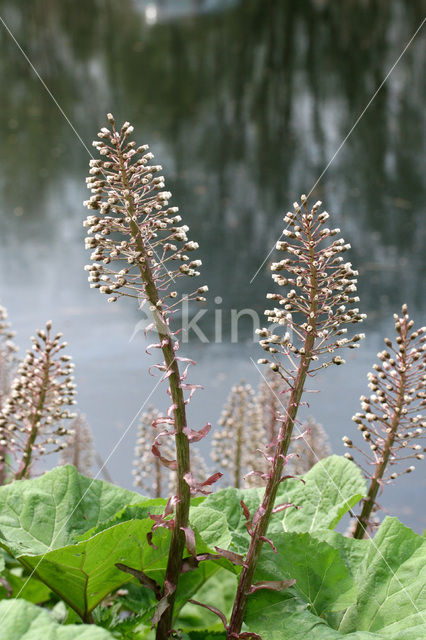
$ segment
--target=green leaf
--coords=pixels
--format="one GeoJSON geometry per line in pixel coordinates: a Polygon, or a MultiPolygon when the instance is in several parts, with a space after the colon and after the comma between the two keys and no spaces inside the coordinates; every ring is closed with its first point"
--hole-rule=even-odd
{"type": "Polygon", "coordinates": [[[129,581],[129,576],[115,567],[117,562],[136,567],[148,573],[162,577],[167,560],[170,537],[170,532],[163,529],[156,531],[153,538],[156,549],[149,545],[146,537],[152,528],[152,519],[125,522],[102,532],[85,541],[57,549],[43,555],[25,555],[17,557],[25,566],[36,571],[37,576],[71,606],[83,619],[109,593],[129,581]]]}
{"type": "MultiPolygon", "coordinates": [[[[156,531],[153,540],[158,550],[148,544],[147,535],[154,524],[147,514],[162,512],[165,500],[145,499],[139,495],[100,481],[93,481],[78,474],[73,466],[58,468],[34,480],[19,482],[0,488],[0,544],[12,554],[79,614],[84,620],[106,595],[129,581],[129,576],[115,567],[115,563],[119,562],[142,570],[161,583],[167,561],[170,532],[162,529],[156,531]]],[[[212,551],[198,535],[197,528],[203,526],[218,546],[227,546],[230,540],[226,519],[213,510],[202,508],[203,500],[197,500],[192,510],[198,553],[212,551]]],[[[182,576],[176,611],[219,569],[211,561],[200,570],[182,576]]]]}
{"type": "Polygon", "coordinates": [[[110,519],[116,512],[127,504],[139,502],[143,499],[140,495],[102,481],[88,478],[79,474],[73,466],[67,465],[62,467],[58,467],[38,478],[19,481],[0,487],[0,544],[15,557],[26,553],[39,554],[65,546],[90,529],[110,519]]]}
{"type": "Polygon", "coordinates": [[[100,481],[93,481],[78,474],[74,467],[66,466],[55,470],[35,480],[27,480],[0,488],[0,544],[66,602],[84,619],[88,614],[107,594],[129,581],[129,576],[115,568],[116,562],[134,566],[162,578],[167,559],[170,533],[163,529],[155,532],[154,539],[157,549],[149,545],[146,537],[152,528],[152,520],[148,518],[121,522],[84,540],[74,543],[74,539],[84,535],[85,531],[109,520],[126,501],[141,502],[141,496],[100,481]]]}
{"type": "Polygon", "coordinates": [[[310,532],[320,529],[334,529],[342,517],[346,513],[366,495],[366,482],[357,466],[352,462],[341,456],[333,455],[318,462],[304,477],[305,485],[294,478],[284,482],[276,502],[289,502],[301,506],[300,510],[287,509],[279,514],[282,530],[287,531],[306,531],[310,532]]]}
{"type": "MultiPolygon", "coordinates": [[[[288,508],[272,517],[268,532],[290,531],[311,532],[320,529],[334,528],[343,515],[366,494],[366,484],[357,466],[343,457],[333,455],[320,461],[303,477],[305,484],[297,479],[288,479],[282,483],[275,504],[292,503],[301,509],[288,508]]],[[[263,489],[240,490],[230,488],[213,493],[207,498],[201,507],[212,509],[226,518],[227,524],[232,537],[231,548],[242,554],[248,549],[249,537],[245,526],[246,522],[240,504],[241,499],[246,503],[252,515],[262,501],[263,489]]],[[[213,545],[214,536],[200,529],[200,533],[207,544],[213,545]]]]}
{"type": "Polygon", "coordinates": [[[33,578],[21,573],[22,569],[21,572],[10,571],[2,573],[12,590],[11,596],[14,598],[20,598],[34,603],[35,604],[40,604],[48,601],[52,595],[50,589],[42,582],[33,576],[33,578]]]}
{"type": "Polygon", "coordinates": [[[368,550],[359,566],[356,578],[359,584],[357,601],[346,613],[340,624],[339,629],[346,634],[356,628],[374,631],[387,638],[410,639],[416,640],[426,635],[426,542],[423,537],[418,535],[394,518],[387,517],[378,530],[368,550]]]}
{"type": "MultiPolygon", "coordinates": [[[[191,593],[186,593],[186,601],[190,598],[208,605],[214,606],[219,609],[229,618],[231,612],[237,584],[237,577],[232,573],[220,567],[217,563],[203,562],[200,566],[201,572],[209,572],[208,579],[203,580],[198,576],[199,570],[191,573],[198,578],[199,587],[194,589],[191,593]]],[[[192,627],[195,628],[207,628],[223,631],[223,625],[218,616],[206,609],[197,605],[187,603],[180,612],[173,626],[179,628],[181,627],[187,630],[192,627]]],[[[179,581],[178,594],[180,594],[183,603],[182,592],[185,588],[184,583],[185,578],[191,574],[184,574],[179,581]]]]}
{"type": "MultiPolygon", "coordinates": [[[[120,612],[124,611],[131,612],[131,616],[122,618],[122,622],[128,621],[131,626],[136,621],[140,627],[145,624],[146,630],[151,630],[151,620],[158,605],[158,601],[155,597],[153,592],[148,589],[144,588],[138,583],[128,583],[123,587],[127,594],[119,596],[117,599],[120,605],[120,612]]],[[[118,627],[122,633],[124,627],[128,626],[120,624],[109,629],[114,630],[118,627]]]]}
{"type": "Polygon", "coordinates": [[[356,599],[356,585],[349,569],[344,562],[338,550],[326,542],[318,540],[307,533],[282,533],[272,536],[277,553],[273,552],[269,546],[264,545],[255,576],[255,582],[266,580],[297,579],[293,589],[307,604],[310,610],[318,616],[323,617],[328,611],[340,611],[351,605],[356,599]]]}
{"type": "Polygon", "coordinates": [[[22,600],[0,601],[1,637],[8,640],[45,640],[49,639],[62,640],[112,640],[113,636],[107,630],[91,625],[71,625],[63,626],[57,623],[49,613],[33,604],[22,600]]]}
{"type": "MultiPolygon", "coordinates": [[[[228,549],[232,538],[228,525],[226,516],[222,513],[218,513],[216,509],[212,509],[204,505],[196,507],[192,507],[190,511],[190,524],[199,534],[204,542],[213,550],[215,546],[228,549]]],[[[199,551],[197,546],[197,553],[199,551]]]]}
{"type": "Polygon", "coordinates": [[[272,536],[279,553],[275,557],[265,548],[262,553],[255,579],[274,579],[278,576],[296,578],[296,585],[282,594],[259,591],[250,596],[245,619],[250,630],[259,633],[264,640],[301,640],[309,637],[315,640],[354,639],[418,640],[426,636],[426,541],[394,518],[386,518],[372,540],[358,540],[346,538],[334,531],[318,531],[313,534],[276,534],[272,536]]]}
{"type": "Polygon", "coordinates": [[[146,623],[145,619],[145,615],[138,615],[136,614],[125,618],[114,624],[108,627],[114,634],[114,636],[120,638],[120,640],[125,640],[129,639],[140,640],[141,636],[139,632],[140,629],[145,627],[146,623]]]}
{"type": "Polygon", "coordinates": [[[131,520],[140,520],[148,518],[150,514],[163,514],[167,501],[161,498],[146,498],[136,504],[130,504],[121,509],[113,515],[113,517],[93,527],[78,537],[78,541],[87,539],[100,532],[115,525],[131,520]]]}
{"type": "Polygon", "coordinates": [[[283,597],[279,593],[260,591],[250,596],[245,618],[245,621],[249,630],[260,634],[263,640],[377,640],[377,635],[366,632],[344,635],[330,627],[327,622],[308,611],[307,604],[300,599],[289,594],[283,597]]]}

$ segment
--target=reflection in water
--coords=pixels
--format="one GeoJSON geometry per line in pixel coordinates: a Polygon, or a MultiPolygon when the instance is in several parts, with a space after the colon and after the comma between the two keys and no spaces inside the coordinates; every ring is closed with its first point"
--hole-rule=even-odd
{"type": "MultiPolygon", "coordinates": [[[[280,234],[284,210],[300,193],[309,191],[422,20],[421,3],[400,0],[338,3],[325,0],[220,2],[197,0],[184,2],[78,1],[31,0],[20,10],[13,1],[0,0],[0,12],[84,140],[89,143],[107,111],[134,122],[138,139],[149,143],[163,165],[169,187],[202,249],[204,261],[203,280],[210,285],[211,302],[220,295],[225,320],[231,309],[253,308],[262,314],[265,293],[272,285],[266,264],[250,286],[249,282],[280,234]]],[[[137,319],[135,310],[125,305],[112,310],[89,291],[85,280],[81,225],[88,155],[4,29],[0,33],[0,78],[3,89],[0,116],[1,145],[0,150],[0,298],[20,330],[21,341],[50,315],[68,334],[75,351],[80,380],[80,401],[99,437],[105,420],[126,423],[130,418],[129,402],[137,410],[152,381],[144,379],[143,340],[127,343],[137,319]],[[116,409],[106,408],[103,394],[113,390],[116,409]],[[141,377],[141,388],[125,393],[120,386],[131,387],[135,375],[141,377]]],[[[425,311],[422,281],[424,234],[420,209],[424,201],[422,151],[424,147],[422,63],[425,43],[419,36],[408,50],[311,196],[326,203],[353,249],[351,259],[360,269],[361,309],[371,313],[367,329],[374,336],[386,330],[390,314],[405,300],[419,324],[425,311]]],[[[246,359],[254,350],[243,345],[190,346],[201,360],[199,375],[211,386],[217,375],[217,389],[203,394],[212,398],[208,418],[214,421],[229,386],[241,376],[256,378],[246,359]]],[[[347,366],[346,385],[336,397],[348,397],[348,408],[338,416],[326,389],[314,406],[338,445],[341,426],[357,408],[357,397],[364,389],[364,376],[380,343],[373,336],[356,362],[347,366]]],[[[118,479],[130,483],[119,463],[111,462],[118,479]]],[[[210,337],[213,331],[210,313],[202,326],[210,337]]],[[[206,417],[202,400],[193,415],[206,417]]],[[[331,390],[331,383],[324,379],[317,385],[331,390]]],[[[420,528],[420,517],[413,514],[411,522],[420,528]]]]}

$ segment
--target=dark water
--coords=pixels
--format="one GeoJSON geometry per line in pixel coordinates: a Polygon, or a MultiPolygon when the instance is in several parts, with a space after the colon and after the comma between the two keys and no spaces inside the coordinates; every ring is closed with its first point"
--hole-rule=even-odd
{"type": "MultiPolygon", "coordinates": [[[[148,142],[164,168],[167,185],[200,247],[204,265],[202,280],[209,285],[210,311],[200,324],[211,342],[205,345],[194,339],[183,350],[198,362],[191,379],[205,386],[190,406],[193,426],[216,421],[230,386],[243,378],[256,385],[259,377],[249,358],[261,355],[253,343],[249,323],[241,321],[239,342],[231,345],[229,327],[230,311],[250,308],[262,315],[271,281],[266,264],[249,284],[282,230],[282,215],[300,194],[309,192],[422,21],[422,2],[397,0],[332,2],[321,0],[215,2],[209,1],[176,2],[36,0],[20,3],[0,0],[0,13],[88,148],[107,111],[134,124],[139,142],[148,142]],[[223,341],[214,343],[213,308],[223,312],[223,341]]],[[[146,372],[148,361],[141,332],[129,342],[139,318],[134,306],[123,301],[113,307],[87,285],[82,225],[88,154],[2,24],[0,27],[0,303],[8,307],[21,347],[27,347],[27,337],[50,317],[67,337],[76,365],[80,409],[88,416],[100,455],[107,457],[156,383],[146,372]]],[[[406,301],[418,325],[425,320],[424,255],[424,66],[425,40],[422,28],[312,193],[312,198],[321,199],[353,248],[350,259],[360,272],[360,307],[370,315],[364,330],[369,334],[361,349],[347,357],[348,365],[315,379],[320,394],[311,395],[309,410],[329,433],[335,453],[342,452],[341,436],[354,433],[350,418],[358,409],[359,395],[367,391],[366,375],[385,335],[392,332],[392,314],[406,301]]],[[[419,462],[416,473],[402,478],[380,500],[388,511],[419,531],[425,526],[424,497],[426,465],[419,462]]],[[[133,424],[107,464],[114,479],[128,487],[135,429],[133,424]]],[[[155,391],[150,401],[165,408],[163,389],[155,391]]]]}

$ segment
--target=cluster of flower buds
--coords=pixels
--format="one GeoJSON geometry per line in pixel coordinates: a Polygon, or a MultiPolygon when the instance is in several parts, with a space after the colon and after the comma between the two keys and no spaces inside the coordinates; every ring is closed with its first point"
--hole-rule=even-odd
{"type": "MultiPolygon", "coordinates": [[[[406,466],[406,460],[422,460],[424,456],[424,449],[418,441],[426,434],[426,422],[422,412],[426,404],[426,327],[413,331],[414,322],[409,317],[406,304],[402,306],[402,316],[394,315],[395,322],[396,338],[394,342],[387,338],[385,340],[386,349],[378,353],[379,363],[373,365],[373,372],[368,373],[369,387],[372,392],[369,397],[363,395],[360,399],[362,411],[355,414],[353,419],[368,446],[369,452],[357,447],[349,437],[345,436],[343,440],[346,447],[357,451],[365,457],[369,468],[363,469],[366,476],[382,484],[393,480],[402,473],[411,473],[414,469],[413,465],[406,466]],[[402,470],[400,462],[405,463],[402,470]]],[[[346,457],[353,460],[353,455],[348,453],[346,457]]]]}
{"type": "Polygon", "coordinates": [[[79,414],[71,422],[68,430],[68,435],[65,439],[66,447],[61,450],[59,464],[63,465],[70,464],[76,467],[79,473],[89,477],[93,476],[93,469],[95,454],[92,432],[84,416],[79,414]]]}
{"type": "MultiPolygon", "coordinates": [[[[220,428],[215,431],[213,439],[213,449],[211,455],[212,459],[224,470],[233,481],[233,486],[239,488],[245,475],[249,473],[255,464],[259,465],[259,456],[258,449],[265,444],[265,429],[263,425],[262,413],[254,391],[250,385],[241,383],[240,385],[233,386],[223,410],[219,423],[220,428]]],[[[247,479],[247,483],[253,487],[258,479],[251,475],[247,479]]]]}
{"type": "Polygon", "coordinates": [[[62,450],[66,445],[65,437],[72,433],[62,423],[76,416],[69,411],[69,406],[75,404],[75,385],[72,373],[73,367],[70,356],[62,355],[62,350],[66,347],[66,343],[61,341],[62,333],[51,337],[51,323],[47,322],[45,330],[37,331],[37,337],[32,337],[33,346],[19,366],[16,376],[12,383],[10,392],[0,412],[0,446],[7,448],[8,456],[13,456],[14,462],[13,476],[18,479],[28,476],[32,464],[36,458],[44,454],[62,450]]]}
{"type": "Polygon", "coordinates": [[[320,211],[321,201],[308,210],[306,195],[301,195],[301,206],[294,202],[294,212],[288,212],[284,219],[288,226],[283,233],[286,237],[286,241],[277,241],[276,249],[285,253],[286,257],[272,264],[273,280],[281,287],[289,287],[287,294],[271,293],[266,297],[279,305],[265,312],[269,323],[277,327],[276,331],[266,328],[259,329],[260,344],[270,357],[260,359],[258,364],[269,364],[273,370],[281,373],[291,386],[292,375],[278,357],[283,354],[293,363],[295,359],[309,357],[309,361],[327,360],[310,369],[310,373],[333,364],[339,365],[345,363],[341,356],[332,354],[342,347],[357,348],[364,334],[357,334],[346,338],[347,328],[343,325],[360,323],[365,317],[354,305],[360,300],[355,294],[358,272],[353,269],[350,262],[344,262],[342,255],[351,247],[341,238],[334,238],[340,233],[340,229],[331,229],[325,226],[330,214],[320,211]]]}
{"type": "MultiPolygon", "coordinates": [[[[85,180],[93,195],[84,204],[96,213],[88,216],[83,225],[89,228],[85,247],[91,250],[92,263],[86,266],[89,276],[90,286],[109,296],[107,301],[115,302],[120,295],[134,297],[141,301],[151,296],[145,290],[148,285],[146,279],[141,280],[141,271],[150,272],[150,276],[163,296],[153,306],[163,313],[172,312],[178,303],[178,294],[172,286],[180,276],[198,276],[201,261],[188,255],[198,248],[198,244],[187,237],[188,227],[180,224],[182,220],[177,207],[167,206],[172,193],[165,191],[164,177],[160,173],[163,167],[152,164],[153,154],[148,151],[148,145],[138,146],[129,138],[134,129],[128,122],[124,123],[120,131],[116,130],[113,115],[107,114],[112,129],[102,128],[98,135],[100,140],[92,143],[105,159],[94,159],[90,161],[90,176],[85,180]]],[[[206,286],[201,286],[190,294],[185,295],[185,299],[195,299],[201,302],[205,301],[206,286]]]]}
{"type": "Polygon", "coordinates": [[[10,385],[10,377],[15,364],[15,355],[18,349],[16,345],[12,342],[16,332],[11,330],[11,325],[8,319],[7,311],[4,307],[0,306],[0,408],[5,397],[8,393],[10,385]]]}

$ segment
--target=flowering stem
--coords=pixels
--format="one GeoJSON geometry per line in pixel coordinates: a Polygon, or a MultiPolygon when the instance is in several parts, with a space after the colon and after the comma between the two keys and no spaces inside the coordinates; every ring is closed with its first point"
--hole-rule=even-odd
{"type": "MultiPolygon", "coordinates": [[[[381,486],[384,473],[388,463],[401,419],[402,411],[404,404],[404,398],[406,386],[406,353],[405,349],[401,355],[401,365],[399,368],[399,388],[396,403],[390,425],[389,432],[384,442],[382,453],[375,467],[374,473],[371,479],[369,489],[366,497],[363,502],[362,510],[360,515],[357,519],[357,523],[353,537],[357,539],[363,539],[369,524],[371,514],[373,510],[378,492],[381,486]]],[[[402,328],[405,331],[402,337],[406,340],[406,327],[403,323],[402,328]]]]}
{"type": "Polygon", "coordinates": [[[39,401],[33,418],[27,441],[23,453],[21,463],[15,474],[15,479],[20,480],[26,476],[31,465],[32,461],[33,446],[37,437],[39,429],[39,424],[41,420],[43,408],[45,404],[46,396],[46,392],[49,380],[50,364],[50,353],[47,351],[42,383],[41,388],[39,401]]]}
{"type": "Polygon", "coordinates": [[[181,385],[181,378],[174,351],[172,337],[166,321],[161,310],[161,302],[152,273],[146,248],[140,231],[135,219],[134,201],[129,188],[129,182],[121,150],[117,145],[117,152],[120,164],[122,184],[129,193],[127,200],[131,218],[130,229],[137,250],[143,256],[138,264],[141,278],[145,286],[145,292],[153,312],[154,321],[163,354],[166,367],[166,372],[170,374],[168,380],[173,406],[177,464],[177,502],[164,584],[174,585],[175,589],[167,596],[168,604],[157,625],[156,636],[157,640],[167,640],[172,625],[174,600],[178,581],[181,570],[182,560],[185,544],[185,536],[183,527],[187,527],[189,517],[190,499],[190,488],[184,477],[186,473],[190,473],[190,461],[189,442],[184,432],[186,424],[186,414],[184,397],[181,385]]]}
{"type": "MultiPolygon", "coordinates": [[[[171,336],[166,324],[161,318],[161,312],[156,310],[153,315],[162,348],[167,372],[172,371],[168,379],[173,406],[177,464],[177,493],[178,501],[176,505],[175,519],[170,546],[165,581],[177,587],[185,544],[185,536],[183,528],[188,526],[190,502],[190,488],[184,477],[190,470],[190,462],[189,441],[183,431],[186,425],[186,413],[183,393],[180,382],[180,374],[178,364],[175,358],[171,336]]],[[[159,621],[156,633],[157,640],[167,640],[172,625],[173,611],[176,589],[168,597],[168,605],[159,621]]],[[[158,309],[159,297],[147,261],[144,266],[140,266],[141,275],[146,286],[145,290],[151,305],[158,309]]],[[[138,239],[142,248],[142,240],[138,231],[138,239]]]]}
{"type": "MultiPolygon", "coordinates": [[[[281,481],[284,464],[284,459],[288,451],[295,421],[309,368],[315,341],[316,318],[318,314],[317,291],[317,273],[314,264],[314,249],[310,247],[309,279],[310,283],[310,296],[309,325],[311,329],[306,335],[304,342],[304,354],[301,358],[287,408],[285,419],[282,421],[278,437],[278,443],[273,462],[272,469],[266,487],[259,513],[263,513],[253,530],[250,544],[243,569],[241,573],[227,634],[228,638],[236,637],[241,630],[250,588],[253,583],[254,576],[264,540],[274,506],[278,489],[281,481]]],[[[308,239],[311,240],[310,230],[308,225],[307,232],[308,239]]]]}

